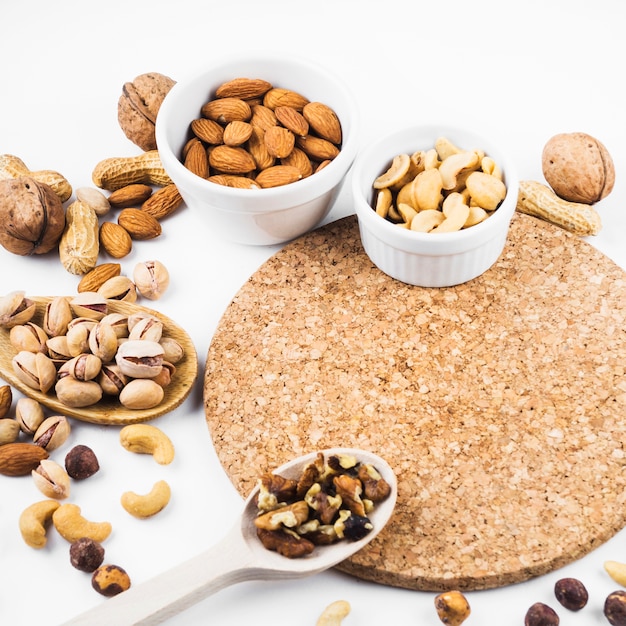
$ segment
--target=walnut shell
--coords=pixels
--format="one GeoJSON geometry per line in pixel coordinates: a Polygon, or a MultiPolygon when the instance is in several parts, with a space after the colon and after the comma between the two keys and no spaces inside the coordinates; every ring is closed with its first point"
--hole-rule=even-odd
{"type": "Polygon", "coordinates": [[[591,205],[607,196],[613,189],[615,178],[614,163],[606,147],[594,137],[582,132],[556,134],[546,143],[542,155],[542,166],[544,177],[556,194],[564,200],[591,205]]]}
{"type": "Polygon", "coordinates": [[[158,111],[164,98],[176,82],[172,79],[159,73],[153,72],[137,76],[133,81],[124,84],[121,96],[118,101],[118,121],[125,135],[134,143],[145,151],[157,149],[155,135],[155,124],[158,111]]]}
{"type": "Polygon", "coordinates": [[[55,248],[63,232],[65,224],[65,214],[61,200],[51,187],[28,176],[22,176],[17,178],[0,180],[0,244],[10,252],[19,255],[44,254],[55,248]]]}

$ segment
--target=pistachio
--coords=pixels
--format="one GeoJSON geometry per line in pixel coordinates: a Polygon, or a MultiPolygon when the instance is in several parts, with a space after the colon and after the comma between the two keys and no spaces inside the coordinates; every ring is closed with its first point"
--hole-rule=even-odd
{"type": "Polygon", "coordinates": [[[127,321],[129,333],[133,330],[134,326],[144,319],[147,318],[158,320],[156,316],[144,311],[140,311],[130,314],[127,321]]]}
{"type": "Polygon", "coordinates": [[[160,342],[163,332],[163,325],[161,321],[153,317],[144,317],[135,323],[129,333],[128,339],[133,340],[147,340],[156,342],[160,342]]]}
{"type": "Polygon", "coordinates": [[[161,370],[156,376],[151,379],[162,387],[166,387],[170,384],[176,370],[175,366],[167,361],[163,361],[163,366],[161,370]]]}
{"type": "Polygon", "coordinates": [[[122,372],[118,365],[114,364],[103,364],[97,380],[104,394],[113,396],[117,396],[128,382],[128,378],[122,372]]]}
{"type": "Polygon", "coordinates": [[[163,400],[164,394],[163,388],[153,380],[148,378],[136,378],[128,383],[121,391],[119,397],[120,402],[125,408],[142,410],[152,408],[156,406],[163,400]]]}
{"type": "Polygon", "coordinates": [[[69,347],[66,334],[65,335],[51,337],[46,341],[47,351],[50,358],[56,361],[68,361],[72,356],[69,347]]]}
{"type": "Polygon", "coordinates": [[[115,330],[109,324],[100,322],[92,328],[89,337],[89,347],[92,354],[100,358],[102,362],[110,362],[114,357],[118,348],[118,339],[115,330]]]}
{"type": "Polygon", "coordinates": [[[40,352],[47,353],[47,349],[46,342],[49,338],[43,328],[32,322],[28,322],[24,324],[13,326],[9,333],[9,340],[14,349],[18,352],[23,350],[31,352],[40,352]]]}
{"type": "Polygon", "coordinates": [[[161,370],[163,363],[163,349],[160,344],[154,341],[144,340],[128,340],[120,345],[115,356],[116,361],[122,373],[132,378],[150,378],[158,375],[161,370]]]}
{"type": "Polygon", "coordinates": [[[56,462],[49,459],[42,459],[38,467],[31,473],[36,486],[46,497],[57,499],[64,499],[70,496],[70,479],[65,469],[56,462]]]}
{"type": "Polygon", "coordinates": [[[151,300],[157,300],[163,295],[169,285],[169,273],[166,267],[159,261],[154,260],[136,264],[133,273],[133,278],[137,289],[141,295],[151,300]]]}
{"type": "Polygon", "coordinates": [[[67,298],[60,296],[56,296],[45,306],[43,325],[43,330],[51,337],[65,335],[67,331],[69,322],[72,320],[73,315],[67,298]]]}
{"type": "Polygon", "coordinates": [[[0,446],[17,441],[20,431],[20,425],[15,419],[9,418],[0,418],[0,446]]]}
{"type": "Polygon", "coordinates": [[[184,348],[177,340],[171,337],[162,337],[159,343],[160,343],[164,351],[163,357],[165,361],[175,365],[177,363],[184,357],[184,348]]]}
{"type": "Polygon", "coordinates": [[[2,385],[0,388],[0,418],[3,418],[7,416],[10,410],[12,402],[12,388],[8,385],[2,385]]]}
{"type": "Polygon", "coordinates": [[[134,282],[127,277],[119,275],[109,279],[98,289],[97,293],[108,299],[121,301],[125,301],[133,303],[137,300],[137,292],[134,282]]]}
{"type": "Polygon", "coordinates": [[[120,313],[109,313],[100,321],[103,323],[109,324],[114,330],[118,338],[124,338],[128,336],[128,316],[120,313]]]}
{"type": "Polygon", "coordinates": [[[35,353],[24,351],[20,351],[12,358],[12,364],[14,372],[21,382],[32,388],[46,394],[53,385],[56,378],[56,369],[52,360],[47,356],[41,352],[35,353]]]}
{"type": "Polygon", "coordinates": [[[76,357],[84,353],[89,352],[89,338],[91,330],[95,325],[95,321],[93,324],[82,323],[69,328],[66,336],[67,346],[69,353],[72,357],[76,357]]]}
{"type": "Polygon", "coordinates": [[[24,324],[32,319],[36,310],[36,304],[31,300],[26,298],[23,291],[14,291],[0,298],[0,326],[9,329],[16,325],[24,324]]]}
{"type": "Polygon", "coordinates": [[[84,353],[75,357],[63,364],[58,373],[60,378],[67,375],[82,381],[95,380],[101,371],[102,364],[102,360],[96,355],[89,353],[84,353]]]}
{"type": "Polygon", "coordinates": [[[33,442],[49,452],[61,446],[66,441],[69,436],[71,429],[69,422],[65,416],[58,415],[46,418],[40,425],[36,432],[34,433],[33,442]]]}
{"type": "Polygon", "coordinates": [[[88,187],[77,188],[75,192],[77,200],[91,207],[98,216],[104,216],[110,211],[111,207],[109,200],[99,189],[88,187]]]}
{"type": "Polygon", "coordinates": [[[73,311],[75,316],[80,316],[98,321],[104,317],[107,313],[107,301],[105,297],[95,292],[81,292],[70,301],[70,305],[73,311]]]}
{"type": "Polygon", "coordinates": [[[39,402],[31,398],[25,397],[20,397],[16,403],[16,419],[23,433],[33,436],[45,419],[43,408],[39,402]]]}
{"type": "Polygon", "coordinates": [[[98,383],[94,381],[79,381],[70,376],[65,376],[57,381],[55,388],[55,392],[59,401],[69,407],[76,408],[90,406],[97,403],[102,398],[102,389],[98,383]]]}

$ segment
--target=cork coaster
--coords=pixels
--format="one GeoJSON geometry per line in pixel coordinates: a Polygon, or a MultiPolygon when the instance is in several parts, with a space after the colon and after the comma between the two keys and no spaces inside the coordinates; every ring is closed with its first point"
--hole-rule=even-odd
{"type": "Polygon", "coordinates": [[[387,277],[371,263],[362,248],[354,215],[319,229],[286,246],[263,265],[240,290],[224,314],[208,351],[204,381],[206,419],[216,451],[233,484],[245,496],[261,472],[275,467],[296,455],[334,446],[354,446],[383,455],[395,469],[399,483],[397,508],[392,520],[374,542],[338,567],[344,572],[387,585],[419,590],[484,589],[515,583],[551,571],[588,553],[624,527],[626,511],[626,418],[626,273],[585,241],[535,218],[516,214],[501,259],[482,276],[458,287],[439,289],[414,288],[387,277]]]}

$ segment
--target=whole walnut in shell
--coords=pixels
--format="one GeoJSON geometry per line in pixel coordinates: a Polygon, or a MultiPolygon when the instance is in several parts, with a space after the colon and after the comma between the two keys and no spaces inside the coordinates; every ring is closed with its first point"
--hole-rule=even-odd
{"type": "Polygon", "coordinates": [[[155,125],[158,112],[163,100],[175,83],[173,79],[159,73],[153,72],[137,76],[133,81],[124,84],[122,94],[118,101],[118,121],[127,138],[145,151],[157,149],[155,135],[155,125]]]}
{"type": "Polygon", "coordinates": [[[63,232],[65,224],[65,215],[63,205],[58,195],[47,184],[39,182],[28,175],[16,178],[0,180],[0,244],[10,252],[19,255],[44,254],[55,248],[63,232]]]}
{"type": "Polygon", "coordinates": [[[600,141],[584,132],[557,134],[546,143],[542,155],[542,168],[545,179],[559,197],[567,201],[588,204],[593,204],[607,196],[613,189],[615,178],[614,163],[607,149],[600,141]]]}

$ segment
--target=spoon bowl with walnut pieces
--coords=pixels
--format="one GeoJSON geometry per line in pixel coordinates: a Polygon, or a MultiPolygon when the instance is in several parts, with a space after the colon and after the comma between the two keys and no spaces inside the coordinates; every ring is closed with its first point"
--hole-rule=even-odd
{"type": "Polygon", "coordinates": [[[230,585],[250,580],[274,580],[303,578],[329,569],[351,556],[376,537],[390,519],[396,503],[397,483],[393,470],[381,457],[367,451],[349,448],[331,448],[301,456],[281,466],[272,472],[283,477],[297,479],[304,468],[313,462],[321,452],[326,458],[333,455],[354,457],[359,463],[372,465],[390,487],[389,497],[377,504],[368,516],[373,527],[365,536],[356,541],[343,540],[329,545],[317,546],[311,554],[300,558],[288,558],[265,548],[257,536],[256,528],[258,485],[246,499],[241,518],[220,542],[178,566],[109,599],[69,621],[65,626],[79,626],[157,624],[183,611],[196,603],[230,585]]]}

